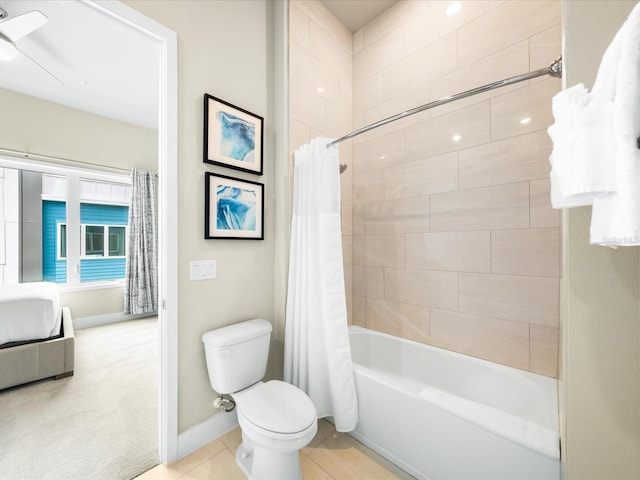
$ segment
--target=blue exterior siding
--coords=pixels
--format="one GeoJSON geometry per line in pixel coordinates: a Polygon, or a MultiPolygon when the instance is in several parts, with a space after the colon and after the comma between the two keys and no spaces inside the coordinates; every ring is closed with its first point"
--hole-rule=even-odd
{"type": "Polygon", "coordinates": [[[110,225],[128,225],[128,207],[122,206],[106,205],[83,203],[82,202],[80,210],[80,222],[83,224],[110,225]]]}
{"type": "MultiPolygon", "coordinates": [[[[43,280],[66,284],[66,260],[56,260],[57,223],[66,223],[66,203],[57,201],[43,201],[43,280]]],[[[114,258],[102,257],[100,258],[82,258],[80,263],[81,271],[81,282],[122,279],[125,275],[126,258],[114,258]]],[[[128,225],[128,207],[108,205],[82,203],[80,210],[80,220],[82,224],[99,225],[128,225]]]]}
{"type": "Polygon", "coordinates": [[[56,250],[57,242],[57,224],[62,223],[66,223],[66,203],[58,201],[43,201],[42,209],[43,221],[43,280],[58,283],[66,283],[67,279],[66,270],[66,260],[57,260],[57,254],[56,250]]]}

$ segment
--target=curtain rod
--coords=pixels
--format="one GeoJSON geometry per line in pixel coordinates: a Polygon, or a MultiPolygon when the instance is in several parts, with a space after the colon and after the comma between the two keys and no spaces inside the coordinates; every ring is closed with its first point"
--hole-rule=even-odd
{"type": "Polygon", "coordinates": [[[327,148],[379,127],[414,114],[442,105],[464,98],[509,85],[523,81],[546,75],[554,77],[562,77],[562,58],[561,56],[548,67],[494,82],[469,90],[453,95],[444,97],[426,104],[400,113],[384,119],[354,131],[335,140],[327,144],[327,148]]]}
{"type": "Polygon", "coordinates": [[[132,169],[128,169],[101,165],[83,161],[64,158],[21,151],[4,148],[0,147],[0,154],[3,154],[29,160],[34,160],[49,161],[57,164],[61,164],[69,166],[83,166],[90,169],[108,171],[115,173],[129,175],[132,169]]]}

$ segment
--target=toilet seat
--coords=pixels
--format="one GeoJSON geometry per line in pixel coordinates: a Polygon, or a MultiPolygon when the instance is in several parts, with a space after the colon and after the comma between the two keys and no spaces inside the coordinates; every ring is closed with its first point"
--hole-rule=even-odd
{"type": "Polygon", "coordinates": [[[307,434],[310,427],[316,425],[317,415],[314,404],[306,394],[293,385],[277,380],[258,384],[239,395],[237,406],[238,416],[250,424],[253,430],[260,430],[263,435],[279,437],[285,436],[289,438],[307,434]]]}

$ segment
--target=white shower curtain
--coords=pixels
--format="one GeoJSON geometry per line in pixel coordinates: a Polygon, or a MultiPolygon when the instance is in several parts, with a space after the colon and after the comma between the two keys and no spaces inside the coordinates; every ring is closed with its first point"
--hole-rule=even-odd
{"type": "Polygon", "coordinates": [[[137,314],[148,313],[157,311],[158,299],[157,231],[155,185],[155,173],[139,169],[132,169],[131,174],[132,183],[131,196],[131,203],[129,208],[127,249],[124,296],[124,306],[125,314],[137,314]]]}
{"type": "Polygon", "coordinates": [[[338,431],[346,432],[354,429],[358,420],[358,413],[351,355],[348,336],[340,214],[340,179],[337,147],[325,148],[332,139],[318,138],[300,148],[295,154],[293,209],[285,334],[284,379],[305,391],[315,404],[319,417],[333,417],[338,431]]]}

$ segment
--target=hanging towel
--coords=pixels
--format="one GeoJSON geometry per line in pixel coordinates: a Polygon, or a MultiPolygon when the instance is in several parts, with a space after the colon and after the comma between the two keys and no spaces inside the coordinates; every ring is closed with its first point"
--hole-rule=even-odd
{"type": "Polygon", "coordinates": [[[614,193],[594,199],[591,227],[590,243],[599,245],[622,246],[640,245],[640,151],[638,147],[638,137],[640,133],[640,4],[637,4],[621,29],[622,41],[616,75],[614,110],[615,154],[616,189],[614,193]]]}
{"type": "Polygon", "coordinates": [[[549,127],[548,132],[553,142],[553,151],[550,157],[552,168],[550,176],[551,182],[551,199],[553,208],[566,208],[593,204],[593,198],[615,191],[616,187],[615,165],[613,159],[615,142],[613,128],[614,103],[616,71],[621,50],[622,36],[619,32],[604,54],[593,89],[590,94],[582,83],[561,91],[553,97],[552,107],[555,123],[549,127]]]}

